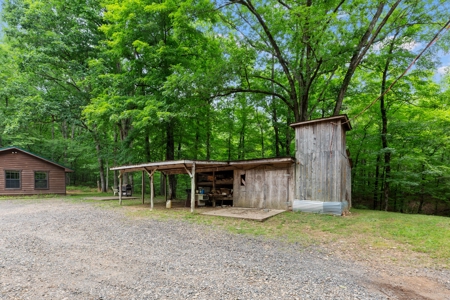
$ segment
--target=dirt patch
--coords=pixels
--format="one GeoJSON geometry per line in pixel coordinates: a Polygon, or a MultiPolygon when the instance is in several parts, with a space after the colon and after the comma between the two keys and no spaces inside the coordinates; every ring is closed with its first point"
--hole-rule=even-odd
{"type": "Polygon", "coordinates": [[[446,299],[450,299],[450,291],[443,285],[431,279],[423,277],[401,276],[389,276],[385,274],[380,280],[376,280],[371,283],[372,287],[379,291],[383,292],[387,296],[391,298],[403,300],[418,299],[416,300],[430,299],[435,300],[446,299]]]}
{"type": "MultiPolygon", "coordinates": [[[[112,200],[119,201],[119,197],[117,196],[111,196],[107,197],[87,197],[83,199],[87,200],[104,201],[108,201],[112,200]]],[[[122,201],[127,200],[134,200],[139,199],[136,197],[124,197],[123,196],[122,201]]]]}
{"type": "Polygon", "coordinates": [[[419,300],[426,299],[438,300],[445,299],[450,299],[450,272],[444,269],[448,267],[448,264],[437,265],[428,255],[412,251],[406,248],[399,248],[389,245],[390,241],[386,240],[380,241],[381,247],[373,247],[365,245],[358,240],[354,240],[349,235],[348,239],[335,241],[331,243],[324,245],[330,252],[333,256],[337,256],[343,259],[353,261],[363,267],[369,267],[378,271],[379,275],[366,284],[368,288],[381,292],[391,299],[415,299],[419,300]]]}
{"type": "Polygon", "coordinates": [[[243,208],[231,207],[229,208],[224,208],[206,212],[202,213],[203,215],[218,216],[236,218],[240,219],[260,221],[261,222],[266,220],[269,218],[281,213],[286,210],[263,209],[247,208],[243,208]]]}

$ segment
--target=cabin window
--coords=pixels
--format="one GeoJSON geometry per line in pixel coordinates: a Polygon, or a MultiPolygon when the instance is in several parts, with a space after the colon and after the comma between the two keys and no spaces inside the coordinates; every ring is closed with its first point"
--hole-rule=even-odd
{"type": "Polygon", "coordinates": [[[48,189],[48,173],[46,172],[39,171],[35,172],[35,189],[48,189]]]}
{"type": "Polygon", "coordinates": [[[20,171],[6,170],[5,173],[5,187],[11,189],[20,189],[21,187],[21,173],[20,171]]]}

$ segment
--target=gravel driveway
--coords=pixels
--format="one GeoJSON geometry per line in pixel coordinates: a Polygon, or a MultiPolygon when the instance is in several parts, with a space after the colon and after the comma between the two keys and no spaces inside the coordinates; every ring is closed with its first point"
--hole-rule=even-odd
{"type": "Polygon", "coordinates": [[[230,234],[181,221],[130,220],[118,211],[98,208],[90,204],[74,203],[56,200],[38,201],[0,201],[0,299],[386,299],[385,295],[375,290],[366,288],[368,279],[374,272],[351,263],[329,257],[317,249],[230,234]]]}

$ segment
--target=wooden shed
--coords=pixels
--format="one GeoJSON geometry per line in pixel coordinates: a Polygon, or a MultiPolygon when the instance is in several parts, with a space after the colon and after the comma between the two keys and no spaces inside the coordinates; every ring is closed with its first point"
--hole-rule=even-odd
{"type": "Polygon", "coordinates": [[[294,176],[294,158],[282,158],[260,159],[242,161],[230,161],[229,164],[235,168],[234,173],[234,181],[233,206],[242,207],[276,209],[289,209],[290,205],[294,198],[294,187],[295,183],[294,176]]]}
{"type": "MultiPolygon", "coordinates": [[[[295,129],[296,158],[289,157],[281,158],[268,158],[234,161],[201,161],[187,160],[154,162],[137,165],[114,167],[110,169],[120,171],[120,179],[124,173],[138,171],[147,172],[152,181],[155,170],[161,172],[165,175],[172,174],[189,174],[191,181],[190,193],[188,199],[192,212],[196,205],[204,205],[209,201],[213,205],[226,203],[237,207],[278,209],[288,209],[295,206],[295,202],[299,201],[303,204],[313,205],[312,211],[323,212],[325,204],[339,204],[339,209],[333,212],[340,214],[351,206],[351,176],[350,163],[346,146],[346,132],[352,128],[346,115],[332,117],[296,123],[291,125],[295,129]],[[314,207],[323,207],[318,210],[314,207]]],[[[151,199],[153,204],[153,190],[151,190],[151,199]]],[[[120,202],[122,193],[118,193],[120,202]]]]}
{"type": "Polygon", "coordinates": [[[66,173],[74,171],[50,160],[16,147],[0,148],[0,195],[23,195],[46,194],[66,194],[66,173]]]}
{"type": "Polygon", "coordinates": [[[352,129],[348,119],[346,115],[340,115],[331,117],[291,124],[295,131],[296,161],[296,182],[295,199],[302,201],[306,200],[322,202],[339,202],[346,203],[347,207],[351,207],[351,167],[350,162],[346,148],[346,132],[352,129]]]}
{"type": "MultiPolygon", "coordinates": [[[[153,162],[136,165],[123,166],[110,168],[120,172],[120,180],[124,173],[139,171],[147,173],[150,178],[151,196],[151,206],[152,208],[154,195],[153,186],[153,176],[156,171],[160,172],[164,175],[177,174],[188,174],[191,178],[191,185],[189,191],[187,204],[193,212],[196,206],[223,204],[244,207],[276,209],[287,209],[294,196],[292,187],[295,182],[293,178],[294,167],[294,158],[289,157],[285,158],[274,158],[233,161],[208,161],[186,160],[153,162]]],[[[119,192],[119,202],[123,194],[119,192]]]]}

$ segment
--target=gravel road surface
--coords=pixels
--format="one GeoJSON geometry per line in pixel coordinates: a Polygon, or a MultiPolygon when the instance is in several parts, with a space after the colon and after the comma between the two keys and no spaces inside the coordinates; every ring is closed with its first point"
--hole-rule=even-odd
{"type": "Polygon", "coordinates": [[[99,208],[87,203],[76,203],[57,200],[37,201],[0,201],[0,299],[388,299],[386,295],[367,285],[370,277],[375,276],[375,271],[349,262],[330,257],[318,248],[305,248],[299,245],[286,244],[274,241],[231,234],[182,221],[131,220],[116,210],[99,208]]]}

